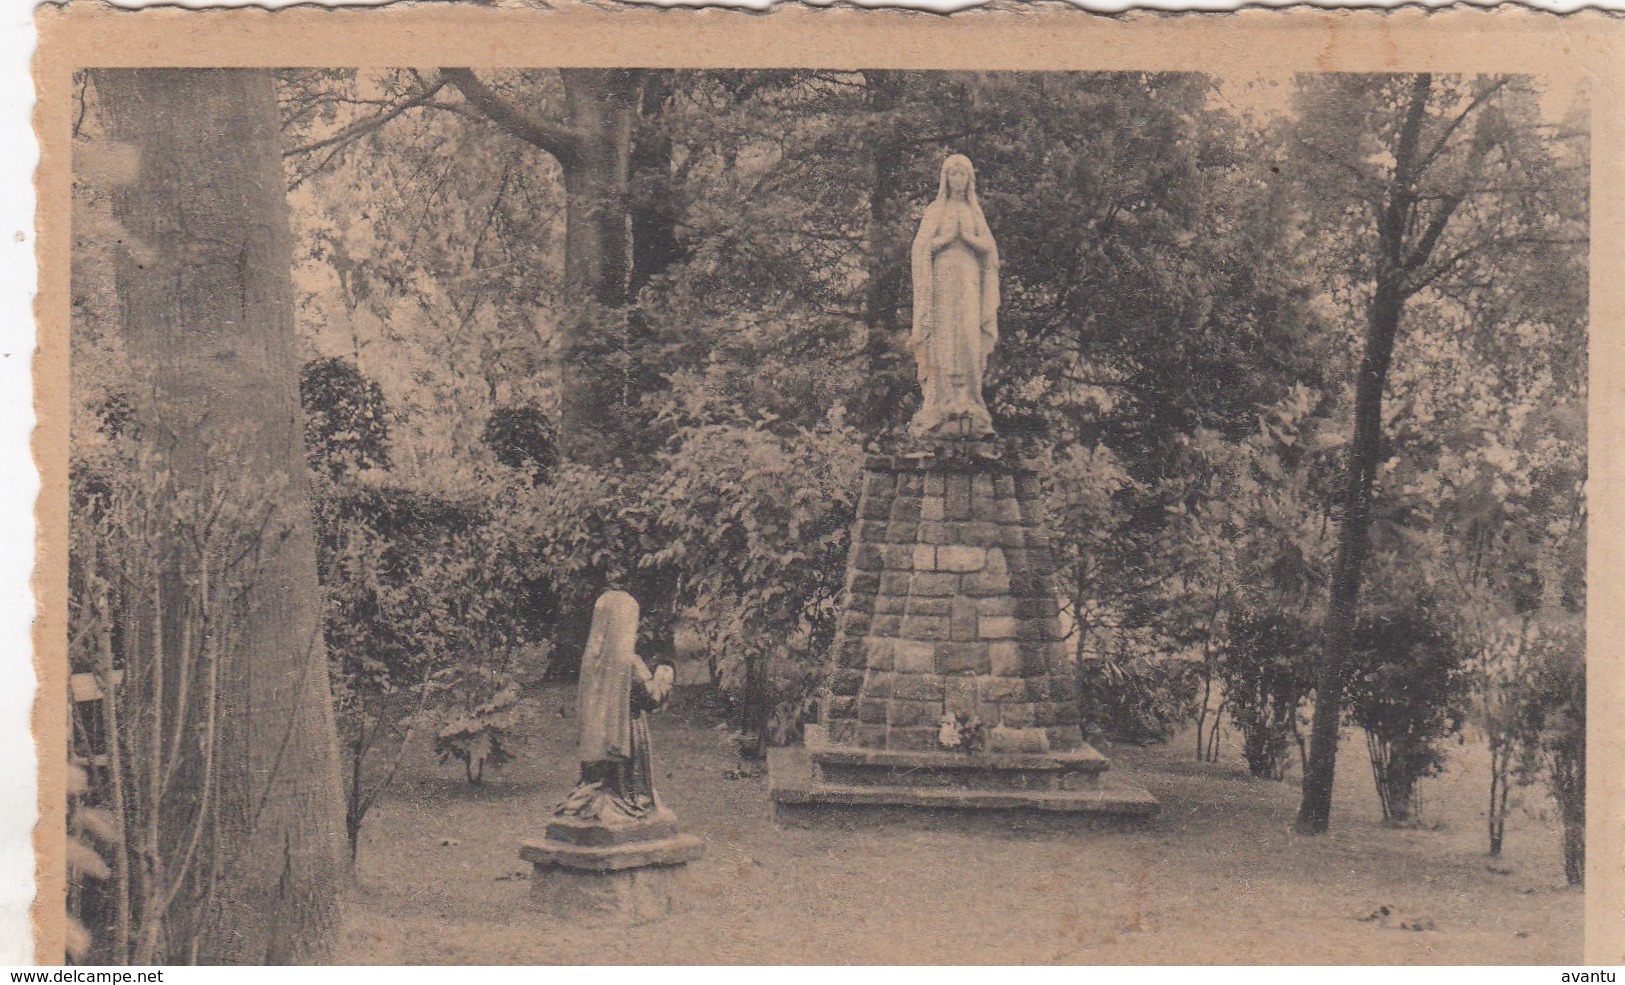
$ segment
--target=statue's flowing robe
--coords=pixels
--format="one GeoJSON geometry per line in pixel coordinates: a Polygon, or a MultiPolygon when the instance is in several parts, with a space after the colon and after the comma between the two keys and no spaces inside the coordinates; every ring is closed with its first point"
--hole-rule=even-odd
{"type": "Polygon", "coordinates": [[[971,184],[963,201],[949,198],[946,161],[938,197],[927,209],[912,247],[911,259],[914,298],[911,346],[915,352],[923,402],[911,425],[916,434],[929,431],[953,416],[966,416],[978,432],[991,433],[991,419],[981,392],[987,358],[998,338],[997,313],[999,302],[998,253],[971,184]],[[933,255],[932,241],[957,222],[966,223],[990,248],[981,256],[961,239],[933,255]]]}
{"type": "Polygon", "coordinates": [[[636,601],[623,592],[609,592],[599,599],[582,662],[578,687],[578,755],[581,765],[581,780],[573,794],[558,808],[558,813],[600,818],[607,808],[632,817],[642,817],[656,809],[646,712],[657,706],[646,688],[652,676],[634,650],[638,612],[636,601]]]}

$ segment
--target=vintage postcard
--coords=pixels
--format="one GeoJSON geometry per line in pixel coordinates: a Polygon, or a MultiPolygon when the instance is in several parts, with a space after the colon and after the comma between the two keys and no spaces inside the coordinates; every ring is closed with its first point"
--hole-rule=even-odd
{"type": "Polygon", "coordinates": [[[38,519],[36,960],[93,964],[1618,964],[1625,960],[1621,622],[1620,310],[1625,288],[1625,36],[1614,18],[1479,10],[1096,17],[1060,5],[964,12],[393,6],[359,11],[125,11],[75,3],[39,13],[38,519]]]}

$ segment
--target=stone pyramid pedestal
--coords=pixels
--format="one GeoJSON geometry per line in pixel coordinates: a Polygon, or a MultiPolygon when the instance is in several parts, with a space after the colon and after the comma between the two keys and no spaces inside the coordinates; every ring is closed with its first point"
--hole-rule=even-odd
{"type": "Polygon", "coordinates": [[[778,815],[824,804],[1043,811],[1115,816],[1148,816],[1158,811],[1157,801],[1139,785],[1107,775],[1109,760],[1083,740],[1074,663],[1060,627],[1052,554],[1043,521],[1034,474],[1014,464],[994,441],[955,438],[918,441],[868,459],[848,563],[846,591],[819,723],[808,727],[805,746],[769,751],[770,790],[778,815]]]}

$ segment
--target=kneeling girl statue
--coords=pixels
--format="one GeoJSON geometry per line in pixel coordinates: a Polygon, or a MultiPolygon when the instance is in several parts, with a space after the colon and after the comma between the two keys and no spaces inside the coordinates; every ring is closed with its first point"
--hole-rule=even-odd
{"type": "Polygon", "coordinates": [[[611,822],[644,819],[656,814],[660,806],[653,784],[647,714],[661,706],[668,697],[674,676],[672,666],[660,665],[653,673],[635,651],[639,608],[635,598],[622,591],[608,591],[598,599],[580,670],[577,712],[580,779],[575,789],[555,811],[556,815],[611,822]]]}

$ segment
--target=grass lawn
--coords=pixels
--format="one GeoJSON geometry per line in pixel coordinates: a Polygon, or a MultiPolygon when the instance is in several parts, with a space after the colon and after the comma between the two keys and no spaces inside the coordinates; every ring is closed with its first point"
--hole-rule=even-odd
{"type": "Polygon", "coordinates": [[[366,820],[341,959],[356,963],[507,964],[872,964],[876,963],[1257,964],[1563,964],[1581,960],[1583,894],[1563,885],[1555,811],[1540,787],[1524,792],[1529,805],[1510,818],[1504,857],[1488,859],[1482,819],[1487,787],[1483,750],[1474,742],[1452,747],[1449,771],[1422,787],[1426,827],[1400,830],[1381,826],[1362,739],[1349,734],[1340,757],[1333,831],[1317,839],[1291,834],[1298,785],[1249,778],[1233,734],[1219,764],[1196,763],[1189,735],[1164,747],[1103,749],[1162,802],[1159,818],[1115,831],[1056,819],[900,812],[842,814],[817,827],[776,827],[760,767],[740,762],[731,736],[697,701],[654,716],[652,731],[662,797],[688,828],[709,841],[707,858],[689,867],[688,910],[661,923],[610,930],[581,927],[549,918],[529,905],[528,866],[515,856],[520,839],[540,836],[551,807],[573,784],[573,686],[546,689],[521,745],[523,757],[476,788],[465,783],[460,766],[440,767],[425,747],[412,749],[395,783],[366,820]],[[1392,912],[1385,920],[1362,920],[1384,905],[1392,912]]]}

